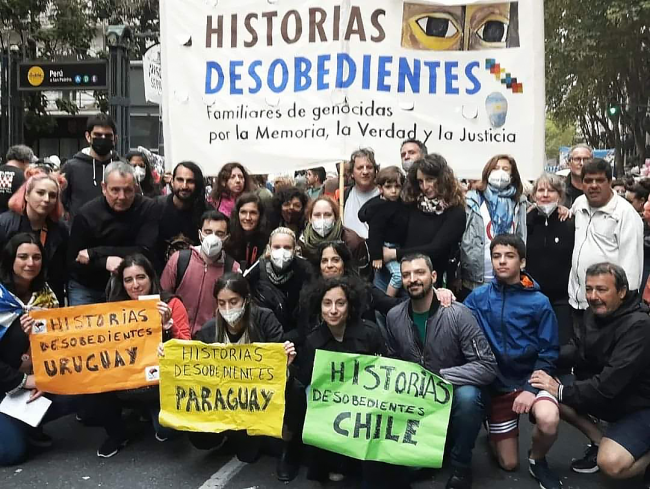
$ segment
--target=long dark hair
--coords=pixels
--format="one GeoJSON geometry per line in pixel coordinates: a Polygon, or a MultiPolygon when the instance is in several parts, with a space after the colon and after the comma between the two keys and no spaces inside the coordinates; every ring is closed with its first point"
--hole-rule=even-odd
{"type": "Polygon", "coordinates": [[[43,290],[46,284],[46,271],[47,265],[45,252],[40,240],[34,234],[27,232],[22,232],[13,236],[7,243],[0,254],[0,280],[5,287],[14,294],[16,291],[13,269],[18,249],[22,244],[33,244],[37,246],[42,256],[41,268],[37,276],[30,282],[29,291],[33,293],[43,290]]]}
{"type": "MultiPolygon", "coordinates": [[[[220,277],[215,283],[213,291],[213,295],[216,301],[218,294],[223,290],[230,290],[244,299],[245,312],[241,320],[243,323],[242,333],[248,330],[250,339],[254,341],[258,339],[256,326],[251,323],[252,300],[250,288],[248,281],[241,273],[233,272],[227,272],[220,277]]],[[[218,306],[215,311],[216,329],[216,341],[220,341],[226,333],[226,323],[222,316],[218,312],[218,306]]]]}
{"type": "Polygon", "coordinates": [[[205,193],[205,182],[202,170],[200,168],[196,163],[189,161],[182,161],[175,166],[172,175],[172,187],[173,185],[173,180],[179,167],[183,167],[190,170],[193,173],[195,182],[195,189],[191,197],[192,199],[192,220],[194,225],[199,229],[202,227],[201,216],[207,209],[205,193]]]}
{"type": "Polygon", "coordinates": [[[126,256],[117,269],[115,275],[111,280],[111,286],[108,295],[108,302],[131,300],[123,284],[124,273],[125,269],[134,266],[139,266],[143,268],[151,283],[151,289],[147,295],[154,295],[158,294],[164,302],[168,302],[173,296],[173,295],[163,291],[160,285],[159,279],[150,261],[149,261],[143,254],[138,253],[126,256]]]}
{"type": "MultiPolygon", "coordinates": [[[[229,255],[238,258],[244,256],[245,252],[246,243],[252,240],[259,241],[265,245],[268,240],[268,236],[265,212],[265,207],[257,194],[251,192],[242,194],[237,200],[230,216],[230,235],[228,239],[223,245],[229,255]],[[259,219],[257,227],[252,233],[246,233],[242,227],[239,218],[239,212],[243,206],[249,203],[255,203],[259,213],[259,219]]],[[[262,249],[258,255],[262,255],[263,251],[262,249]]]]}
{"type": "Polygon", "coordinates": [[[417,178],[417,172],[420,171],[425,175],[436,178],[439,197],[443,200],[450,206],[464,206],[465,202],[462,187],[444,157],[438,154],[433,153],[428,155],[421,159],[416,161],[410,169],[407,176],[407,184],[404,193],[404,200],[410,203],[417,202],[421,192],[417,178]]]}
{"type": "Polygon", "coordinates": [[[145,165],[145,177],[139,184],[143,194],[148,197],[155,197],[160,195],[160,186],[154,182],[152,167],[150,162],[146,154],[140,151],[129,151],[125,157],[129,164],[133,157],[141,157],[145,165]]]}
{"type": "Polygon", "coordinates": [[[249,174],[241,163],[236,162],[232,162],[224,165],[218,173],[216,185],[212,191],[211,196],[212,200],[217,204],[222,195],[230,196],[230,192],[227,185],[233,170],[236,168],[240,169],[244,177],[244,181],[243,192],[249,192],[253,190],[253,182],[249,174]]]}
{"type": "Polygon", "coordinates": [[[306,225],[306,212],[309,199],[305,192],[296,187],[287,187],[276,192],[271,202],[273,214],[269,219],[271,229],[273,229],[281,224],[283,220],[282,215],[282,206],[285,202],[289,202],[295,198],[299,199],[302,205],[302,214],[298,223],[291,223],[292,225],[296,225],[299,230],[302,231],[306,225]]]}

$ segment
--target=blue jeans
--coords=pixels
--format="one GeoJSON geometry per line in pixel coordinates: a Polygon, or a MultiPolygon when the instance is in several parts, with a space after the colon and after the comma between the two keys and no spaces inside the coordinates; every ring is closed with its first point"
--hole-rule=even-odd
{"type": "Polygon", "coordinates": [[[71,279],[68,283],[68,302],[70,306],[82,305],[100,303],[106,302],[106,294],[104,290],[98,291],[87,287],[71,279]]]}
{"type": "MultiPolygon", "coordinates": [[[[6,466],[18,464],[24,461],[27,455],[28,445],[28,437],[30,430],[35,429],[21,421],[11,417],[3,413],[0,413],[0,466],[6,466]]],[[[71,413],[76,409],[77,396],[70,396],[54,395],[48,394],[47,397],[53,401],[44,417],[41,425],[71,413]]]]}
{"type": "Polygon", "coordinates": [[[485,417],[485,394],[479,387],[468,385],[454,386],[454,390],[448,436],[450,443],[450,457],[452,466],[463,468],[471,468],[472,453],[475,443],[485,417]]]}

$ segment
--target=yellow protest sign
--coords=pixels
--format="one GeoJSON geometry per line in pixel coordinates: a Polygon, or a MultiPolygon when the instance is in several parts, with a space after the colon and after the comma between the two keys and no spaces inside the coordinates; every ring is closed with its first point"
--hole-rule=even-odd
{"type": "Polygon", "coordinates": [[[157,347],[162,337],[161,318],[156,306],[157,300],[127,301],[34,311],[28,313],[36,322],[30,337],[32,360],[38,388],[46,392],[69,395],[95,393],[136,388],[158,384],[158,366],[157,347]]]}
{"type": "Polygon", "coordinates": [[[159,419],[162,425],[180,430],[200,432],[220,432],[228,430],[246,430],[249,435],[266,435],[280,438],[285,407],[286,365],[287,359],[282,344],[256,343],[242,345],[208,344],[196,341],[172,340],[165,344],[165,357],[160,359],[160,388],[161,408],[159,419]]]}

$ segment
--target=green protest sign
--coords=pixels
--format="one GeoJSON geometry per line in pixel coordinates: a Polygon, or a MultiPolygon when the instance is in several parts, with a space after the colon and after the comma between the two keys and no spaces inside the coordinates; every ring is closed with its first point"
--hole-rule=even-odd
{"type": "Polygon", "coordinates": [[[452,385],[416,364],[382,357],[339,353],[317,350],[308,397],[308,407],[303,432],[303,441],[307,444],[362,460],[377,461],[406,466],[441,468],[453,394],[452,385]]]}

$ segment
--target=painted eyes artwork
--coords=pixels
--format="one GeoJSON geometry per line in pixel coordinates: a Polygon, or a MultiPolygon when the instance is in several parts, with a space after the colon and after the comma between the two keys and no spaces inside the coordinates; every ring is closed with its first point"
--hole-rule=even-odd
{"type": "Polygon", "coordinates": [[[404,2],[403,12],[401,46],[409,49],[443,51],[465,51],[519,47],[518,14],[518,3],[514,2],[461,6],[447,6],[404,2]]]}

